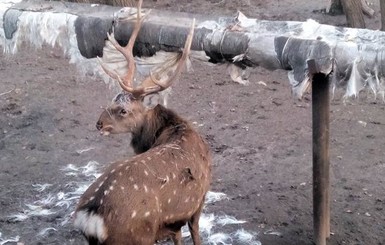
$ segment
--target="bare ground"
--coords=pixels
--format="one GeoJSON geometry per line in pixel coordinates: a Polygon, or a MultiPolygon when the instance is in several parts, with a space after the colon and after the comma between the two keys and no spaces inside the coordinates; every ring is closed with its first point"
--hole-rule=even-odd
{"type": "MultiPolygon", "coordinates": [[[[312,244],[311,109],[310,97],[302,101],[296,101],[291,96],[285,71],[273,72],[258,68],[251,71],[250,86],[235,85],[224,72],[224,67],[195,63],[194,74],[184,74],[174,88],[170,101],[170,107],[196,124],[200,132],[208,139],[214,154],[214,166],[212,190],[226,193],[230,200],[209,205],[210,212],[228,214],[247,221],[242,227],[247,230],[259,232],[258,238],[264,244],[280,245],[295,244],[312,244]]],[[[108,104],[114,94],[103,82],[78,76],[75,67],[53,50],[49,49],[36,51],[26,48],[11,58],[0,53],[0,114],[0,239],[20,235],[20,241],[26,244],[81,244],[83,240],[80,234],[67,226],[42,236],[36,236],[41,229],[52,226],[57,228],[65,214],[59,214],[29,218],[22,222],[15,222],[7,216],[24,210],[26,204],[39,199],[41,195],[32,184],[51,183],[51,192],[58,192],[68,187],[73,178],[64,174],[61,169],[69,164],[80,167],[92,160],[104,164],[132,154],[128,135],[117,135],[110,137],[100,137],[94,126],[102,107],[108,104]]],[[[385,244],[384,183],[385,166],[384,139],[385,134],[384,103],[363,94],[361,98],[344,104],[339,100],[333,100],[331,108],[331,154],[332,176],[331,231],[330,244],[385,244]]],[[[305,20],[312,17],[322,23],[345,25],[344,16],[331,17],[316,11],[324,7],[322,1],[316,4],[306,0],[261,1],[257,0],[228,1],[224,0],[198,1],[167,1],[159,0],[145,4],[158,8],[198,13],[233,14],[239,9],[249,16],[266,19],[293,20],[305,20]]],[[[370,28],[379,28],[378,6],[376,18],[366,20],[370,28]]]]}

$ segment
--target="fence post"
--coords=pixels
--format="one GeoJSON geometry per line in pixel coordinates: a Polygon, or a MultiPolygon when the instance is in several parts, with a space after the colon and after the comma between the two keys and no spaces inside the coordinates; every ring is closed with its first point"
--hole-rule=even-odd
{"type": "Polygon", "coordinates": [[[329,126],[330,104],[329,79],[329,75],[320,72],[315,61],[310,59],[308,62],[308,69],[311,76],[312,74],[312,113],[313,143],[313,207],[314,229],[314,241],[316,245],[326,245],[326,240],[330,235],[330,182],[329,137],[329,126]]]}

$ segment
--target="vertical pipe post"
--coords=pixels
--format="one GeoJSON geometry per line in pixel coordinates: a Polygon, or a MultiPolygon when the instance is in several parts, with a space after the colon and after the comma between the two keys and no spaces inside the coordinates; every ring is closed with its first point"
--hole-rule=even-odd
{"type": "Polygon", "coordinates": [[[385,0],[380,0],[380,4],[381,20],[381,31],[385,31],[385,0]]]}
{"type": "Polygon", "coordinates": [[[320,73],[314,60],[308,60],[308,68],[311,75],[312,73],[312,116],[313,138],[313,203],[314,233],[315,245],[326,245],[326,240],[330,235],[330,181],[329,138],[330,97],[329,86],[329,78],[327,74],[320,73]]]}

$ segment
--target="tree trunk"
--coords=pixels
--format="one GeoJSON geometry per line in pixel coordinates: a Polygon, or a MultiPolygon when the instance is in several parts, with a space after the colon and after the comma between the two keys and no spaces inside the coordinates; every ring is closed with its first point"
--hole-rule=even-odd
{"type": "Polygon", "coordinates": [[[385,0],[380,0],[381,17],[381,31],[385,31],[385,0]]]}
{"type": "Polygon", "coordinates": [[[362,10],[362,7],[361,0],[341,0],[342,5],[347,19],[348,25],[349,27],[358,28],[365,28],[365,24],[364,17],[362,10]]]}
{"type": "Polygon", "coordinates": [[[330,6],[328,12],[331,15],[341,15],[345,12],[343,12],[343,8],[341,2],[341,0],[330,0],[330,6]]]}

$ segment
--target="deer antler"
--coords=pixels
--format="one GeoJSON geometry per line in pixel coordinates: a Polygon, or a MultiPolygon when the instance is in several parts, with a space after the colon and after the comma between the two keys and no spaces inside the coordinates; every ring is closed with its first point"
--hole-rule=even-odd
{"type": "Polygon", "coordinates": [[[112,71],[107,68],[104,63],[99,60],[101,65],[103,69],[106,73],[108,75],[112,78],[118,81],[121,87],[128,92],[135,93],[132,83],[134,78],[136,68],[135,63],[134,57],[132,52],[135,41],[141,27],[141,25],[145,17],[141,18],[140,14],[141,12],[141,8],[143,0],[139,0],[137,10],[137,19],[132,33],[128,43],[125,47],[122,47],[116,40],[113,34],[111,36],[108,32],[107,35],[108,39],[115,48],[117,50],[124,56],[128,63],[128,70],[126,75],[122,78],[115,72],[112,71]]]}
{"type": "Polygon", "coordinates": [[[137,19],[131,36],[127,45],[128,46],[122,47],[116,40],[113,34],[107,34],[108,39],[118,52],[119,51],[124,56],[128,64],[128,70],[126,75],[122,77],[116,72],[110,70],[99,58],[99,61],[105,73],[115,80],[117,80],[122,89],[135,95],[135,96],[142,97],[149,94],[161,91],[169,87],[178,77],[182,71],[188,58],[190,51],[194,31],[195,21],[194,18],[191,28],[186,40],[183,52],[172,64],[159,69],[154,73],[150,72],[150,76],[144,79],[140,85],[135,88],[134,89],[133,82],[135,74],[136,66],[133,54],[133,48],[135,41],[145,17],[140,17],[142,0],[138,1],[137,19]],[[168,77],[163,80],[159,80],[166,75],[168,77]],[[175,70],[171,71],[170,67],[175,67],[176,66],[175,70]]]}
{"type": "Polygon", "coordinates": [[[147,94],[161,91],[171,86],[174,81],[176,80],[183,70],[184,67],[189,56],[193,37],[195,23],[195,19],[193,19],[191,27],[188,35],[186,39],[184,48],[183,53],[179,55],[174,64],[176,64],[176,68],[170,75],[168,74],[169,70],[173,65],[165,66],[167,67],[162,67],[155,73],[150,72],[150,76],[145,79],[141,84],[145,86],[148,84],[153,84],[153,86],[143,88],[147,94]],[[157,77],[162,77],[167,75],[167,77],[163,82],[157,77]]]}

